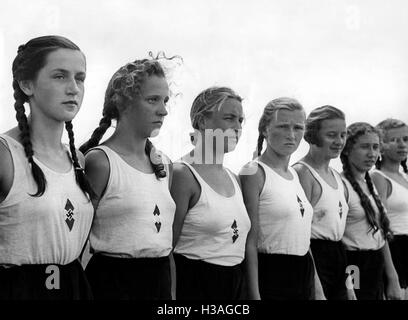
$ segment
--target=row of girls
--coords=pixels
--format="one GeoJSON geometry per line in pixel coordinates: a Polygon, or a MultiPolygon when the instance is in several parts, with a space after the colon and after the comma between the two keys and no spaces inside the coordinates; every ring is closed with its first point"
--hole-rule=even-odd
{"type": "Polygon", "coordinates": [[[57,36],[46,36],[33,39],[20,47],[12,67],[16,117],[19,125],[0,136],[0,299],[172,299],[172,281],[176,299],[261,299],[265,300],[354,299],[401,299],[407,286],[408,265],[408,186],[406,161],[408,144],[408,127],[400,120],[385,120],[376,127],[360,122],[347,126],[343,112],[332,106],[318,107],[307,116],[300,103],[290,98],[276,98],[267,104],[259,123],[259,137],[254,160],[244,166],[238,177],[223,166],[224,154],[233,150],[239,139],[244,116],[240,96],[227,87],[212,87],[201,92],[193,102],[190,115],[195,134],[191,138],[194,148],[174,164],[147,139],[158,132],[167,114],[166,105],[169,98],[169,88],[161,62],[154,58],[133,61],[120,68],[108,84],[100,123],[88,141],[76,150],[72,122],[82,104],[86,72],[86,57],[71,40],[57,36]],[[309,152],[292,166],[288,165],[303,136],[310,146],[309,152]],[[58,290],[47,285],[50,264],[58,267],[58,290]],[[79,260],[89,238],[92,256],[84,271],[79,260]],[[330,161],[340,156],[343,166],[341,175],[330,167],[330,161]],[[208,132],[221,132],[226,143],[219,146],[208,132]],[[103,136],[114,120],[116,124],[113,135],[101,143],[103,136]],[[61,143],[64,125],[69,137],[69,146],[61,143]],[[29,104],[30,114],[26,116],[25,103],[29,104]]]}

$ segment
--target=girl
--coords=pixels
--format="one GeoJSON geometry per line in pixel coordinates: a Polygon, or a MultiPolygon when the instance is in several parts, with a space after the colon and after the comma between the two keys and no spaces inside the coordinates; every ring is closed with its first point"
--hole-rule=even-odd
{"type": "Polygon", "coordinates": [[[344,231],[348,208],[344,186],[340,174],[329,166],[331,160],[339,156],[346,142],[346,126],[344,112],[334,107],[326,105],[315,109],[310,113],[306,121],[305,139],[309,144],[310,148],[308,154],[298,162],[294,166],[306,195],[313,208],[313,215],[311,235],[311,248],[318,276],[326,298],[330,300],[348,300],[348,291],[351,299],[355,299],[353,290],[347,290],[345,273],[347,265],[345,250],[341,241],[344,231]]]}
{"type": "Polygon", "coordinates": [[[163,68],[157,59],[143,59],[126,64],[115,73],[109,83],[106,92],[102,119],[88,142],[81,146],[82,152],[87,152],[85,169],[96,194],[92,200],[96,211],[90,235],[90,248],[93,255],[86,267],[86,271],[96,299],[171,299],[171,288],[169,255],[172,248],[172,226],[175,206],[169,191],[170,175],[168,166],[163,164],[163,160],[148,138],[157,135],[167,114],[166,105],[169,99],[169,89],[163,68]],[[117,122],[113,135],[98,147],[99,142],[106,131],[111,125],[112,119],[117,122]]]}
{"type": "Polygon", "coordinates": [[[387,209],[387,215],[390,221],[390,228],[394,235],[393,239],[389,244],[393,262],[397,271],[400,285],[403,290],[405,295],[405,299],[408,299],[408,290],[406,290],[408,283],[408,183],[407,174],[408,172],[406,163],[407,159],[408,143],[408,127],[404,122],[394,119],[387,119],[377,125],[377,129],[382,130],[381,156],[376,163],[377,170],[372,171],[373,181],[379,193],[379,195],[387,209]],[[399,170],[402,166],[402,172],[399,170]]]}
{"type": "Polygon", "coordinates": [[[92,194],[83,172],[83,155],[75,150],[72,122],[79,110],[83,99],[86,70],[85,57],[76,44],[65,38],[57,36],[43,36],[32,40],[20,46],[12,67],[16,117],[18,122],[18,126],[0,135],[0,299],[86,299],[91,297],[90,289],[78,259],[86,241],[92,221],[93,209],[88,196],[92,194]],[[61,143],[64,124],[69,136],[69,148],[61,143]],[[30,117],[26,116],[24,103],[28,103],[30,108],[30,117]]]}
{"type": "Polygon", "coordinates": [[[240,176],[243,188],[244,199],[251,221],[252,228],[249,234],[246,249],[246,260],[248,272],[249,299],[282,300],[310,300],[313,288],[313,263],[309,252],[311,223],[313,210],[302,188],[296,171],[289,166],[290,157],[296,150],[303,136],[305,121],[305,113],[303,107],[296,100],[289,98],[278,98],[269,102],[265,108],[258,127],[259,135],[257,148],[258,158],[246,165],[241,171],[240,176]],[[261,153],[264,139],[267,143],[266,151],[261,153]]]}
{"type": "Polygon", "coordinates": [[[383,300],[383,276],[385,271],[386,285],[386,298],[391,299],[401,299],[401,294],[398,282],[398,277],[391,259],[387,240],[391,235],[388,219],[383,205],[378,195],[368,172],[375,163],[379,155],[379,132],[368,123],[358,122],[347,127],[347,142],[341,154],[341,160],[343,164],[343,170],[342,175],[345,179],[349,197],[348,202],[349,208],[344,235],[342,240],[346,247],[347,259],[350,266],[357,267],[359,272],[353,276],[359,275],[359,279],[355,279],[354,284],[358,283],[359,287],[355,286],[355,292],[358,300],[383,300]]]}
{"type": "Polygon", "coordinates": [[[243,117],[241,98],[231,89],[223,87],[212,87],[201,92],[193,102],[190,115],[193,128],[196,130],[193,139],[194,149],[174,165],[174,176],[171,192],[176,204],[173,241],[175,245],[174,255],[177,276],[176,295],[177,299],[226,299],[233,300],[241,297],[243,281],[242,264],[247,233],[250,227],[250,222],[243,202],[240,185],[236,176],[223,166],[224,155],[234,149],[239,139],[243,117]]]}

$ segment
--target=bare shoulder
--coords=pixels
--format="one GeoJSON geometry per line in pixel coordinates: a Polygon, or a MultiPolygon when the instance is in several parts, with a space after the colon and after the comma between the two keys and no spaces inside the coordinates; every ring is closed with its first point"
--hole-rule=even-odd
{"type": "Polygon", "coordinates": [[[254,161],[252,161],[243,166],[239,173],[239,178],[241,183],[243,187],[248,186],[252,187],[256,187],[259,191],[262,189],[265,182],[265,174],[264,170],[261,165],[254,161]]]}
{"type": "Polygon", "coordinates": [[[173,178],[172,189],[175,188],[184,190],[188,190],[195,187],[197,184],[196,180],[193,174],[189,168],[185,165],[182,163],[177,162],[173,163],[173,178]]]}
{"type": "Polygon", "coordinates": [[[297,163],[292,166],[293,168],[297,173],[301,182],[306,183],[313,184],[315,181],[315,179],[310,170],[305,165],[300,163],[297,163]]]}
{"type": "Polygon", "coordinates": [[[84,156],[82,155],[84,158],[85,167],[88,169],[98,169],[103,171],[104,170],[109,170],[109,161],[107,156],[104,151],[103,151],[99,149],[95,149],[90,151],[84,156]]]}

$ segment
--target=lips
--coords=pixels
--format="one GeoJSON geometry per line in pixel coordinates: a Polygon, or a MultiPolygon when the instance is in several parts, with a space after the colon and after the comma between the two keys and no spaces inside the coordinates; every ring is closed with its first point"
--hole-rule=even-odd
{"type": "Polygon", "coordinates": [[[71,100],[63,102],[63,104],[72,105],[78,106],[78,105],[77,101],[73,100],[71,100]]]}

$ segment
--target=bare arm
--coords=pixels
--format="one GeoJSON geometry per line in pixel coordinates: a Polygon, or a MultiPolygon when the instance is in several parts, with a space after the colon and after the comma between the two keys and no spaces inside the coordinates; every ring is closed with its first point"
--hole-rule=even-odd
{"type": "Polygon", "coordinates": [[[100,200],[103,195],[107,185],[110,173],[109,161],[105,153],[101,150],[93,150],[86,154],[85,161],[85,172],[90,183],[95,193],[95,197],[91,199],[93,205],[95,209],[97,208],[100,200]]]}
{"type": "Polygon", "coordinates": [[[13,182],[14,170],[12,159],[10,152],[8,148],[4,143],[0,141],[0,203],[6,198],[11,188],[13,182]]]}
{"type": "Polygon", "coordinates": [[[253,174],[240,174],[240,177],[244,201],[251,223],[251,228],[248,234],[246,244],[246,265],[248,277],[248,289],[249,299],[260,300],[260,296],[258,278],[258,252],[257,248],[259,219],[258,207],[260,194],[265,182],[265,175],[262,169],[259,167],[257,171],[253,174]]]}
{"type": "Polygon", "coordinates": [[[189,209],[195,205],[200,195],[201,191],[199,186],[190,170],[185,165],[178,163],[173,163],[173,175],[171,189],[170,188],[171,195],[176,204],[175,218],[173,224],[173,247],[175,247],[180,236],[185,217],[189,209]]]}
{"type": "Polygon", "coordinates": [[[384,257],[385,267],[385,274],[387,278],[386,296],[388,300],[402,300],[402,292],[400,287],[399,282],[398,276],[394,266],[389,248],[388,241],[386,242],[382,249],[381,249],[384,257]]]}

